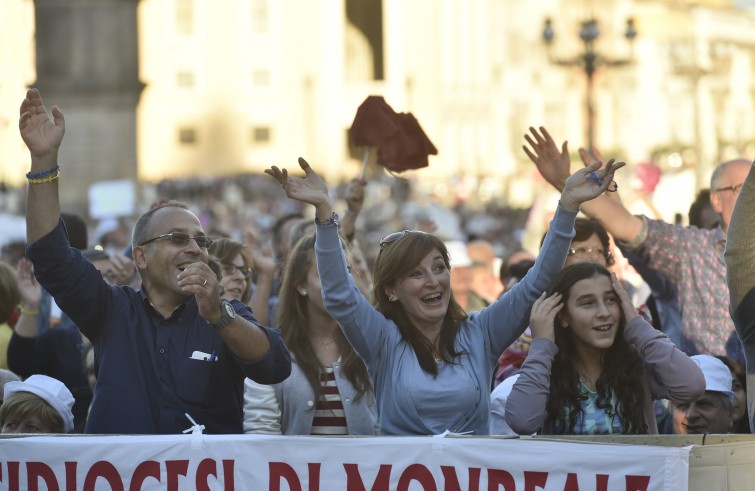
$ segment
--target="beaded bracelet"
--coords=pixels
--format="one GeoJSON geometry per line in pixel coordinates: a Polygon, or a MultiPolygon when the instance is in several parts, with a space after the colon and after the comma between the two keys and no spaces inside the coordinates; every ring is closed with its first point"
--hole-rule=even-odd
{"type": "Polygon", "coordinates": [[[46,177],[54,174],[60,170],[60,166],[57,164],[54,168],[36,173],[27,172],[26,177],[28,180],[35,179],[46,177]]]}
{"type": "Polygon", "coordinates": [[[338,224],[339,219],[339,215],[335,212],[333,211],[330,217],[324,220],[320,220],[316,215],[314,220],[317,225],[325,226],[334,224],[338,224]]]}
{"type": "Polygon", "coordinates": [[[29,178],[28,181],[29,184],[40,184],[49,183],[54,181],[60,178],[60,170],[58,170],[56,174],[45,177],[39,178],[29,178]]]}
{"type": "Polygon", "coordinates": [[[37,317],[39,314],[39,310],[29,310],[25,308],[22,304],[18,304],[18,308],[21,314],[27,317],[37,317]]]}

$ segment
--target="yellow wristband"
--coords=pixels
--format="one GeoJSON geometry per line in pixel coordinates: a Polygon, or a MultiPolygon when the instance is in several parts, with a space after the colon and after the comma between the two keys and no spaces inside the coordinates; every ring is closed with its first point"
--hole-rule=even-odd
{"type": "Polygon", "coordinates": [[[60,178],[60,169],[55,172],[56,173],[49,176],[38,178],[29,178],[28,180],[29,184],[40,184],[49,183],[54,181],[60,178]]]}
{"type": "Polygon", "coordinates": [[[39,314],[39,310],[30,310],[26,309],[23,305],[19,304],[18,308],[21,314],[27,317],[37,317],[39,314]]]}

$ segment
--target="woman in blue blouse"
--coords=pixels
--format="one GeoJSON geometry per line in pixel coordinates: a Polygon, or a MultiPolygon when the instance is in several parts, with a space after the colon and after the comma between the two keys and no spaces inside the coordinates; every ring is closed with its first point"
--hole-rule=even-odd
{"type": "Polygon", "coordinates": [[[384,435],[426,435],[450,432],[483,435],[489,433],[489,386],[498,355],[524,331],[532,304],[550,285],[552,277],[562,268],[573,233],[573,225],[580,204],[599,195],[611,184],[614,171],[625,164],[610,161],[603,170],[598,163],[576,171],[567,181],[540,256],[532,269],[519,284],[485,309],[467,314],[456,304],[451,291],[448,253],[442,241],[433,235],[415,231],[397,232],[384,237],[374,266],[372,303],[357,290],[346,263],[338,234],[338,218],[330,203],[327,186],[301,157],[298,163],[305,173],[304,177],[289,176],[287,170],[273,166],[265,171],[280,183],[289,197],[315,206],[317,227],[315,249],[325,308],[338,322],[348,340],[365,363],[374,383],[380,418],[380,433],[384,435]]]}

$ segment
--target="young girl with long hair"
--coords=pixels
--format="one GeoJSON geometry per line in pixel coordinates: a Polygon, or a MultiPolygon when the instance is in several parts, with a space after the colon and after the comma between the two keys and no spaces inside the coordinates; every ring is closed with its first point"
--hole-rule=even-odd
{"type": "Polygon", "coordinates": [[[517,434],[657,434],[658,430],[653,410],[653,399],[670,399],[678,401],[695,401],[705,391],[705,381],[699,367],[673,344],[666,335],[650,326],[637,312],[617,278],[602,266],[594,263],[584,262],[564,268],[554,279],[550,295],[543,294],[532,306],[530,321],[533,338],[530,350],[506,403],[506,421],[517,434]]]}
{"type": "Polygon", "coordinates": [[[275,325],[280,328],[282,337],[292,356],[292,373],[284,382],[271,386],[257,384],[249,379],[245,380],[244,431],[250,433],[297,435],[375,435],[377,428],[377,412],[371,379],[363,362],[356,354],[339,328],[337,323],[324,309],[314,250],[315,237],[310,235],[302,238],[289,253],[283,273],[275,325]]]}

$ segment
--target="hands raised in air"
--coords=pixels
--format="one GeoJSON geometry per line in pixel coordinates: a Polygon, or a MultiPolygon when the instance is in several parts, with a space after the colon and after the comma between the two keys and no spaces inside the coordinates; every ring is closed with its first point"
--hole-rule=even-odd
{"type": "Polygon", "coordinates": [[[537,167],[542,176],[552,185],[562,192],[562,205],[573,210],[582,203],[595,198],[612,186],[614,172],[627,164],[623,162],[617,162],[613,159],[609,160],[603,169],[604,160],[597,149],[593,147],[590,152],[582,148],[578,151],[586,167],[571,174],[570,169],[570,161],[568,153],[568,143],[564,142],[560,150],[556,145],[553,139],[544,127],[540,127],[539,131],[534,128],[530,128],[531,135],[525,135],[525,139],[531,148],[523,146],[524,151],[537,167]]]}
{"type": "Polygon", "coordinates": [[[29,89],[20,107],[19,131],[32,156],[36,158],[56,153],[61,143],[65,132],[65,120],[62,111],[56,106],[51,107],[53,119],[51,120],[42,101],[40,93],[37,89],[29,89]]]}
{"type": "Polygon", "coordinates": [[[290,176],[285,168],[281,169],[276,166],[272,166],[263,172],[273,177],[279,182],[289,198],[299,201],[311,204],[319,208],[323,206],[329,206],[329,202],[328,189],[325,183],[316,173],[303,158],[298,158],[299,167],[305,172],[305,177],[290,176]]]}

